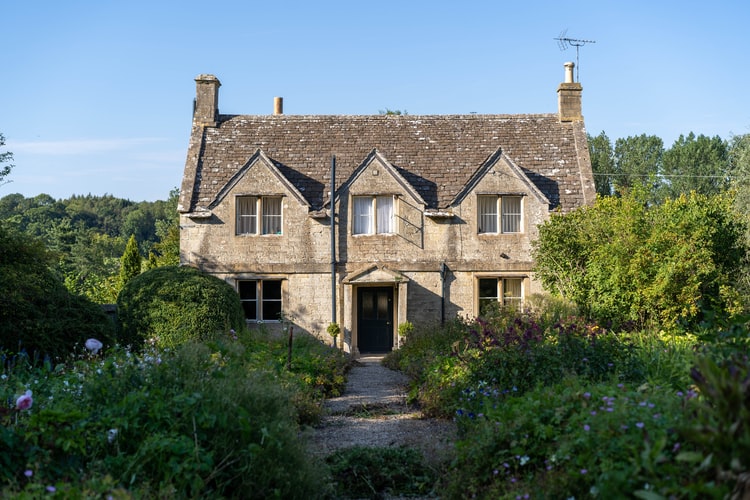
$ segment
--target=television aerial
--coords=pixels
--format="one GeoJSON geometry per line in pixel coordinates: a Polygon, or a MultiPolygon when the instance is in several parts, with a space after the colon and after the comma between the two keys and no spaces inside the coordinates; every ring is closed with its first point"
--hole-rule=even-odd
{"type": "Polygon", "coordinates": [[[561,32],[559,36],[555,38],[561,51],[565,50],[570,46],[574,46],[576,49],[576,81],[579,81],[579,48],[588,43],[597,43],[592,40],[575,39],[567,37],[567,28],[561,32]]]}

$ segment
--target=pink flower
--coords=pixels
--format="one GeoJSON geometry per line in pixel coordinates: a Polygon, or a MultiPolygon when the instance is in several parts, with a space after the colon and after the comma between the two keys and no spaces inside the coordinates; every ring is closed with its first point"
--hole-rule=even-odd
{"type": "Polygon", "coordinates": [[[85,347],[94,354],[97,354],[99,350],[103,347],[103,344],[98,340],[94,338],[89,338],[85,343],[85,347]]]}
{"type": "Polygon", "coordinates": [[[16,406],[18,410],[25,410],[30,409],[33,403],[32,394],[32,390],[27,390],[24,395],[19,397],[16,402],[16,406]]]}

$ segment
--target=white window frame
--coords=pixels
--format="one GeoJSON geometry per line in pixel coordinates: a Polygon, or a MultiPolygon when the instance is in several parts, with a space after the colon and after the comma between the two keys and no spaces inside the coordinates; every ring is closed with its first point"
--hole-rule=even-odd
{"type": "Polygon", "coordinates": [[[240,279],[236,280],[236,286],[247,322],[252,323],[279,323],[281,319],[280,316],[283,312],[283,279],[263,278],[265,279],[240,279]],[[266,318],[265,315],[271,315],[271,310],[277,311],[274,318],[266,318]],[[247,314],[249,309],[253,308],[254,305],[255,314],[247,314]],[[246,292],[250,292],[254,295],[250,296],[246,292]]]}
{"type": "Polygon", "coordinates": [[[351,229],[352,235],[371,235],[375,234],[384,235],[396,233],[396,196],[392,195],[358,195],[352,196],[351,223],[351,229]]]}
{"type": "Polygon", "coordinates": [[[524,200],[522,195],[507,195],[483,194],[477,196],[477,230],[478,234],[516,234],[523,233],[523,212],[524,200]]]}
{"type": "Polygon", "coordinates": [[[476,276],[477,282],[476,281],[477,290],[477,314],[481,315],[483,304],[489,301],[496,301],[500,307],[505,307],[512,306],[518,309],[522,308],[525,300],[526,285],[524,276],[504,276],[476,276]],[[493,295],[481,296],[482,290],[481,281],[493,281],[495,284],[495,291],[493,295]],[[513,291],[518,291],[521,295],[515,295],[513,291]]]}
{"type": "Polygon", "coordinates": [[[283,232],[283,196],[266,196],[242,195],[235,198],[235,235],[281,235],[283,232]]]}

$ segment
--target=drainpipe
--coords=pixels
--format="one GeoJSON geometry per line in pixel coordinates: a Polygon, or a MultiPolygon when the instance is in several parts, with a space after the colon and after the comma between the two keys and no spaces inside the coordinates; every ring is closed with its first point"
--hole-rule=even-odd
{"type": "MultiPolygon", "coordinates": [[[[331,258],[331,289],[332,293],[331,314],[331,323],[337,323],[336,304],[336,262],[335,239],[335,154],[331,161],[331,176],[330,199],[330,208],[331,258]]],[[[334,347],[336,347],[336,337],[334,337],[332,342],[334,347]]]]}
{"type": "Polygon", "coordinates": [[[440,266],[441,293],[441,326],[445,321],[445,282],[447,267],[444,261],[440,266]]]}

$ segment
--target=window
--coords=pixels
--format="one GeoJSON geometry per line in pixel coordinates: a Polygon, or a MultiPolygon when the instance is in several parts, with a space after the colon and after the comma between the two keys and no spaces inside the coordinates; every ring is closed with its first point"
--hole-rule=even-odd
{"type": "Polygon", "coordinates": [[[480,195],[477,200],[478,214],[478,233],[521,233],[522,209],[522,196],[516,196],[480,195]]]}
{"type": "Polygon", "coordinates": [[[495,307],[499,304],[503,306],[519,308],[522,306],[523,298],[523,278],[482,278],[478,280],[479,312],[481,314],[485,312],[488,307],[495,307]]]}
{"type": "Polygon", "coordinates": [[[260,226],[261,234],[266,235],[277,235],[282,233],[282,197],[276,197],[239,196],[236,200],[236,234],[258,234],[259,225],[258,216],[260,212],[260,226]]]}
{"type": "Polygon", "coordinates": [[[259,321],[279,321],[282,310],[282,303],[281,280],[242,280],[237,282],[238,290],[242,306],[244,310],[246,320],[259,321]]]}
{"type": "Polygon", "coordinates": [[[356,235],[359,234],[390,234],[394,232],[394,196],[386,195],[388,196],[357,196],[353,197],[352,217],[352,233],[356,235]]]}

